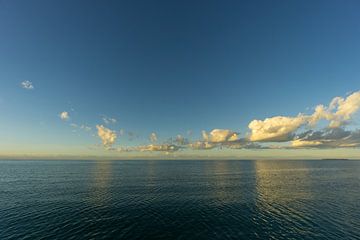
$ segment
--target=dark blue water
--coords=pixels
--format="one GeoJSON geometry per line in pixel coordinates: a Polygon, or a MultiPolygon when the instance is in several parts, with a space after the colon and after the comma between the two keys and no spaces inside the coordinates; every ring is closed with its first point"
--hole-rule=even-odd
{"type": "Polygon", "coordinates": [[[0,239],[176,239],[360,239],[360,161],[0,161],[0,239]]]}

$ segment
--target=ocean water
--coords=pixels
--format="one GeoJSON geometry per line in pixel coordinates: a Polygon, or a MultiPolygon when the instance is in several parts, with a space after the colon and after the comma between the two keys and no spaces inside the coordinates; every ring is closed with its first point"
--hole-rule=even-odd
{"type": "Polygon", "coordinates": [[[186,239],[360,239],[360,161],[283,161],[267,160],[259,161],[172,161],[43,161],[33,161],[0,161],[0,239],[186,239]]]}

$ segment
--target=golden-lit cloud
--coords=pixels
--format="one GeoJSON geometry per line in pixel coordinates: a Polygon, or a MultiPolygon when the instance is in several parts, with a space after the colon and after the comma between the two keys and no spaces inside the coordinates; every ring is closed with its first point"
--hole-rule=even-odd
{"type": "Polygon", "coordinates": [[[203,140],[206,142],[210,142],[217,143],[228,141],[234,141],[238,139],[238,135],[237,133],[227,129],[214,129],[209,133],[205,132],[207,131],[202,131],[203,140]]]}
{"type": "Polygon", "coordinates": [[[96,125],[97,131],[98,136],[99,136],[102,141],[102,144],[106,147],[110,147],[115,143],[117,136],[116,132],[111,130],[107,128],[102,125],[96,125]]]}
{"type": "Polygon", "coordinates": [[[255,141],[282,142],[291,140],[293,136],[293,132],[298,129],[307,122],[309,118],[307,116],[299,115],[296,117],[290,117],[278,116],[270,118],[266,118],[265,120],[254,120],[250,122],[248,126],[251,131],[250,140],[255,141]]]}
{"type": "MultiPolygon", "coordinates": [[[[299,114],[295,117],[279,116],[268,118],[264,120],[254,120],[250,122],[248,126],[250,130],[250,141],[277,142],[284,142],[293,140],[296,131],[301,127],[306,125],[308,127],[315,127],[320,120],[325,120],[329,121],[328,127],[333,128],[337,128],[349,122],[354,114],[360,109],[360,91],[357,91],[345,98],[339,97],[333,98],[328,107],[321,105],[316,106],[314,112],[310,115],[299,114]]],[[[314,145],[318,143],[308,143],[308,145],[314,145]]]]}
{"type": "MultiPolygon", "coordinates": [[[[327,105],[317,105],[312,113],[308,114],[299,113],[297,116],[276,116],[260,120],[256,119],[251,121],[248,125],[250,132],[246,133],[242,137],[238,132],[228,129],[214,129],[208,132],[203,130],[201,133],[201,139],[191,141],[180,134],[163,142],[159,142],[157,133],[153,132],[148,136],[151,144],[136,146],[113,146],[117,138],[117,133],[121,136],[128,133],[130,142],[134,137],[135,133],[122,129],[117,132],[103,126],[104,125],[96,125],[97,133],[107,150],[122,152],[159,152],[172,153],[180,150],[184,151],[188,150],[233,149],[293,149],[316,148],[339,148],[360,147],[360,130],[345,130],[346,125],[350,123],[354,115],[360,108],[360,90],[344,98],[340,97],[336,97],[327,105]],[[318,123],[323,120],[326,126],[323,130],[318,130],[318,123]],[[300,130],[305,131],[299,134],[300,130]]],[[[78,125],[71,123],[73,127],[89,131],[92,129],[85,125],[78,125]]],[[[62,112],[59,117],[63,120],[68,120],[70,117],[68,112],[62,112]]],[[[104,118],[104,123],[116,123],[116,120],[109,120],[112,118],[104,118]]]]}
{"type": "Polygon", "coordinates": [[[360,91],[358,91],[348,96],[347,98],[337,97],[332,100],[329,106],[329,111],[333,112],[333,118],[330,123],[329,127],[338,127],[344,124],[348,121],[350,120],[354,113],[355,113],[359,110],[360,106],[360,91]]]}

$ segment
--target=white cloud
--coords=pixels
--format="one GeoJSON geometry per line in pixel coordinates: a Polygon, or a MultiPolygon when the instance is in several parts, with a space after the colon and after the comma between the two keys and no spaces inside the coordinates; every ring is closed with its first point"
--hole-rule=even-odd
{"type": "Polygon", "coordinates": [[[96,127],[98,131],[98,135],[102,141],[102,144],[106,147],[111,147],[115,142],[117,137],[116,132],[111,130],[107,128],[102,125],[96,125],[96,127]]]}
{"type": "Polygon", "coordinates": [[[26,80],[22,82],[21,83],[21,87],[28,90],[33,90],[34,88],[33,84],[31,84],[33,83],[27,80],[26,80]]]}
{"type": "Polygon", "coordinates": [[[157,142],[157,134],[153,132],[154,133],[151,133],[149,137],[150,141],[154,143],[155,142],[157,142]]]}
{"type": "Polygon", "coordinates": [[[70,117],[68,112],[64,111],[60,113],[59,116],[62,120],[66,121],[69,120],[70,117]]]}

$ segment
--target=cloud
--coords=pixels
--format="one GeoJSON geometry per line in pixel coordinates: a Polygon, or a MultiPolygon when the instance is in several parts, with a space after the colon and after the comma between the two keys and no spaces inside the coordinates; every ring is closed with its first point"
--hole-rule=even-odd
{"type": "Polygon", "coordinates": [[[177,135],[175,139],[175,143],[179,145],[185,145],[189,144],[189,140],[188,139],[183,137],[182,135],[177,135]]]}
{"type": "Polygon", "coordinates": [[[149,138],[152,143],[157,142],[157,134],[153,132],[153,133],[150,134],[149,138]]]}
{"type": "Polygon", "coordinates": [[[125,130],[124,129],[120,129],[119,132],[119,136],[123,136],[125,134],[125,130]]]}
{"type": "Polygon", "coordinates": [[[114,118],[112,118],[104,116],[103,118],[102,116],[102,120],[103,120],[105,124],[114,124],[118,121],[114,118]]]}
{"type": "Polygon", "coordinates": [[[28,90],[33,90],[34,88],[33,84],[31,84],[33,83],[27,80],[26,80],[22,82],[21,83],[21,87],[28,90]]]}
{"type": "Polygon", "coordinates": [[[91,127],[84,125],[80,125],[80,129],[81,129],[85,131],[90,131],[93,129],[91,127]]]}
{"type": "Polygon", "coordinates": [[[64,111],[60,113],[59,116],[62,120],[66,121],[70,119],[69,113],[65,111],[64,111]]]}
{"type": "Polygon", "coordinates": [[[360,107],[360,91],[356,92],[355,92],[347,97],[348,98],[337,97],[332,100],[328,108],[328,110],[332,112],[333,118],[331,122],[330,123],[329,127],[333,127],[335,128],[343,125],[348,122],[347,121],[351,119],[352,115],[358,111],[360,107]]]}
{"type": "Polygon", "coordinates": [[[128,140],[131,141],[137,138],[139,138],[139,135],[137,133],[130,131],[126,131],[126,132],[128,136],[128,140]]]}
{"type": "MultiPolygon", "coordinates": [[[[336,97],[327,105],[317,105],[313,112],[306,114],[300,113],[296,116],[275,116],[261,120],[255,119],[248,124],[250,131],[244,138],[237,132],[227,129],[214,129],[209,132],[202,130],[202,139],[197,141],[191,142],[180,134],[162,143],[158,143],[158,135],[154,132],[150,134],[149,139],[152,144],[143,146],[123,147],[112,147],[117,137],[117,133],[101,125],[97,125],[98,134],[101,139],[103,144],[107,149],[122,152],[136,151],[163,152],[169,153],[177,151],[181,149],[198,150],[220,149],[224,148],[235,149],[265,149],[332,148],[360,147],[360,130],[350,131],[344,129],[345,125],[350,123],[355,114],[360,108],[360,90],[344,98],[340,97],[336,97]],[[318,122],[326,119],[328,125],[325,129],[319,130],[315,130],[318,122]],[[267,142],[289,142],[286,144],[277,144],[271,145],[267,142]],[[312,129],[300,134],[299,133],[301,129],[312,129]]],[[[132,139],[136,135],[132,132],[119,130],[119,136],[126,134],[132,139]]],[[[105,123],[116,123],[115,119],[104,117],[103,119],[105,123]]],[[[69,117],[67,112],[62,112],[68,115],[62,120],[67,120],[69,117]]]]}
{"type": "Polygon", "coordinates": [[[187,148],[188,147],[195,150],[208,150],[213,149],[217,147],[221,147],[225,145],[233,143],[239,140],[238,135],[239,134],[231,130],[225,129],[213,129],[213,130],[208,133],[209,132],[203,131],[202,132],[202,136],[203,140],[197,141],[190,143],[187,144],[187,148]]]}
{"type": "Polygon", "coordinates": [[[151,151],[168,152],[173,152],[178,151],[181,147],[171,144],[162,144],[158,145],[150,144],[151,145],[141,146],[137,147],[137,150],[142,151],[151,151]]]}
{"type": "MultiPolygon", "coordinates": [[[[251,131],[250,136],[250,141],[277,142],[291,141],[295,135],[295,132],[301,127],[306,125],[313,127],[321,120],[325,120],[329,121],[329,128],[337,128],[349,122],[352,117],[360,108],[360,91],[350,94],[347,98],[337,97],[333,98],[328,107],[321,105],[316,106],[313,114],[309,115],[300,114],[295,117],[278,116],[270,118],[266,118],[265,120],[254,120],[250,122],[248,126],[251,131]]],[[[316,142],[311,144],[317,144],[316,142]]]]}
{"type": "Polygon", "coordinates": [[[186,138],[179,134],[175,137],[169,138],[165,143],[169,144],[173,144],[182,146],[187,145],[190,143],[189,139],[186,138]]]}
{"type": "Polygon", "coordinates": [[[238,135],[237,133],[230,130],[224,129],[214,129],[209,133],[205,132],[207,131],[202,131],[202,135],[205,142],[209,142],[218,143],[228,141],[234,141],[238,139],[238,135]]]}
{"type": "Polygon", "coordinates": [[[218,144],[209,142],[200,141],[196,141],[196,142],[191,143],[187,146],[195,150],[207,150],[212,149],[218,146],[218,144]]]}
{"type": "Polygon", "coordinates": [[[83,124],[81,125],[79,125],[75,123],[70,123],[70,126],[73,128],[80,129],[84,131],[88,132],[92,130],[92,128],[88,126],[83,124]]]}
{"type": "Polygon", "coordinates": [[[235,141],[225,142],[221,144],[221,147],[224,147],[232,149],[268,149],[271,147],[264,146],[258,143],[252,142],[248,139],[246,138],[242,138],[235,141]]]}
{"type": "Polygon", "coordinates": [[[291,143],[291,148],[337,148],[356,147],[360,147],[360,130],[348,131],[341,128],[329,128],[319,131],[315,131],[311,130],[298,135],[291,143]]]}
{"type": "Polygon", "coordinates": [[[102,144],[106,147],[110,147],[115,143],[117,136],[115,132],[107,128],[102,125],[96,125],[96,127],[98,131],[98,135],[102,141],[102,144]]]}
{"type": "Polygon", "coordinates": [[[290,117],[278,116],[270,118],[266,118],[265,120],[254,120],[250,122],[248,126],[251,131],[250,138],[251,141],[276,142],[282,142],[291,140],[293,137],[293,132],[295,131],[308,122],[309,118],[308,116],[300,115],[300,114],[296,117],[290,117]]]}

